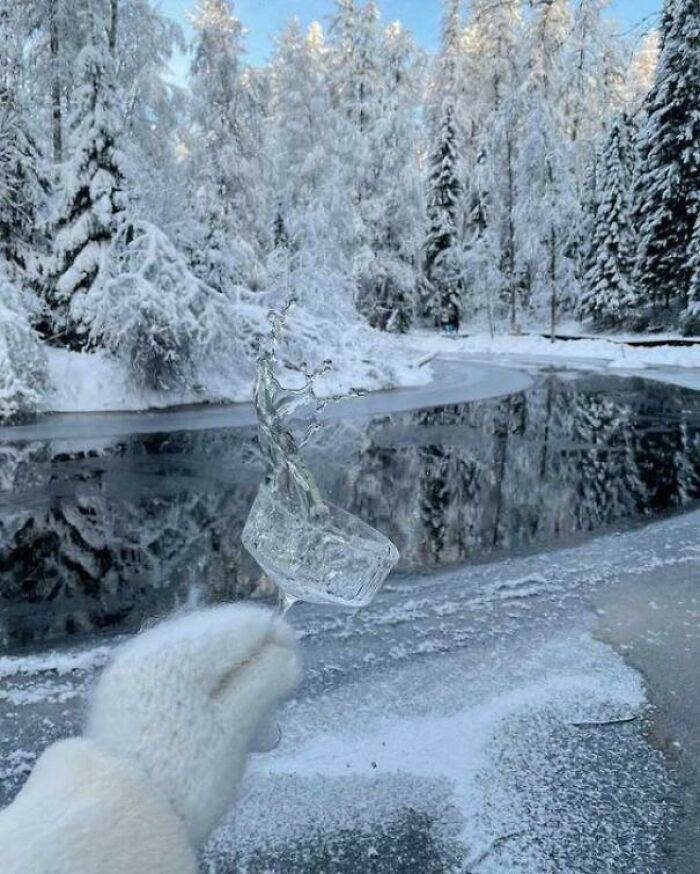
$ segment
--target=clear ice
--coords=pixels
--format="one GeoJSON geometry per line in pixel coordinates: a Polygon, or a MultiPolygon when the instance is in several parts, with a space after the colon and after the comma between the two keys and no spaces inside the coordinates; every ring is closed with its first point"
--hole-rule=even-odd
{"type": "Polygon", "coordinates": [[[316,414],[323,406],[314,393],[313,379],[329,369],[330,361],[314,372],[304,369],[305,386],[292,390],[281,384],[275,373],[276,351],[285,315],[294,301],[290,301],[280,314],[271,314],[272,327],[271,342],[261,349],[258,360],[255,401],[259,429],[258,437],[266,468],[265,480],[261,485],[242,534],[243,544],[282,592],[285,607],[297,600],[361,608],[369,603],[399,558],[398,550],[386,537],[357,517],[325,501],[302,453],[302,447],[317,424],[313,421],[304,440],[297,441],[286,422],[297,409],[309,402],[316,414]]]}

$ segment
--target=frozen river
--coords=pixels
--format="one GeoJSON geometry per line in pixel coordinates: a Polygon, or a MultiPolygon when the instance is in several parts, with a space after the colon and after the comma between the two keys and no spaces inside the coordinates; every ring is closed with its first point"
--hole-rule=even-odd
{"type": "MultiPolygon", "coordinates": [[[[692,508],[700,493],[700,402],[691,391],[628,379],[560,373],[534,376],[499,398],[451,399],[418,411],[375,409],[330,421],[310,455],[326,491],[392,536],[402,548],[404,563],[371,607],[354,615],[300,605],[290,616],[303,638],[307,662],[305,685],[282,715],[283,741],[278,751],[254,757],[243,801],[206,850],[203,871],[355,874],[359,872],[402,872],[696,874],[698,853],[700,594],[700,514],[692,508]]],[[[252,432],[243,421],[239,427],[125,436],[30,435],[6,445],[5,492],[0,514],[6,655],[0,659],[0,772],[3,801],[13,797],[39,749],[58,736],[78,730],[88,688],[120,634],[174,605],[266,592],[238,549],[240,528],[260,475],[252,432]]]]}

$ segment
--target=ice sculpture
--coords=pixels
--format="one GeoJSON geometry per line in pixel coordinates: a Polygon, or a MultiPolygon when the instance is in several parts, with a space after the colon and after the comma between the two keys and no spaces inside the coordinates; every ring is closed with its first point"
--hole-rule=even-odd
{"type": "Polygon", "coordinates": [[[329,361],[315,372],[304,371],[305,386],[292,390],[281,384],[275,372],[278,337],[288,305],[282,313],[271,316],[273,325],[271,343],[259,353],[255,398],[259,429],[258,437],[266,468],[265,480],[260,487],[243,531],[242,539],[245,547],[279,588],[285,610],[298,600],[350,607],[367,606],[399,558],[398,550],[386,537],[354,515],[324,501],[301,451],[308,437],[297,442],[287,423],[292,414],[304,404],[310,404],[317,412],[323,405],[314,394],[313,379],[329,368],[329,361]]]}

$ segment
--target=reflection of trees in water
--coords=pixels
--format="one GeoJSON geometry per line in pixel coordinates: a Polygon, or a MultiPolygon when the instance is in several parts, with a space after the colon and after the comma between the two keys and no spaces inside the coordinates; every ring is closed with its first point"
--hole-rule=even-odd
{"type": "Polygon", "coordinates": [[[362,503],[353,502],[351,508],[388,533],[394,533],[405,561],[421,564],[456,561],[500,549],[522,546],[597,528],[631,516],[662,510],[700,497],[700,427],[697,423],[698,398],[676,389],[635,384],[618,400],[594,379],[570,385],[553,377],[527,393],[500,400],[424,411],[393,418],[390,425],[375,422],[370,428],[357,479],[364,482],[362,503]],[[383,506],[395,488],[396,477],[411,488],[395,508],[403,524],[386,525],[386,510],[373,514],[372,492],[383,506]]]}
{"type": "MultiPolygon", "coordinates": [[[[188,598],[191,587],[204,578],[212,592],[227,598],[250,592],[248,571],[241,566],[240,532],[258,482],[253,470],[249,479],[228,476],[232,467],[236,472],[254,463],[253,435],[235,432],[229,435],[193,434],[131,440],[98,453],[73,452],[54,455],[44,446],[35,449],[29,465],[35,472],[34,480],[21,479],[4,490],[0,522],[0,593],[5,635],[15,643],[37,637],[55,637],[141,618],[170,608],[175,600],[188,598]],[[37,609],[38,603],[51,609],[37,609]]],[[[18,450],[27,466],[27,450],[18,450]]]]}
{"type": "MultiPolygon", "coordinates": [[[[323,429],[309,448],[310,461],[324,492],[389,535],[401,549],[405,563],[421,565],[450,562],[593,529],[631,515],[672,507],[700,497],[700,401],[689,392],[631,382],[615,396],[593,378],[570,385],[553,377],[527,393],[508,398],[377,418],[370,422],[336,423],[323,429]]],[[[0,638],[16,643],[139,621],[191,596],[198,586],[207,600],[244,597],[259,589],[258,570],[241,547],[240,534],[262,473],[253,429],[132,438],[96,450],[52,448],[49,444],[0,448],[0,638]]]]}

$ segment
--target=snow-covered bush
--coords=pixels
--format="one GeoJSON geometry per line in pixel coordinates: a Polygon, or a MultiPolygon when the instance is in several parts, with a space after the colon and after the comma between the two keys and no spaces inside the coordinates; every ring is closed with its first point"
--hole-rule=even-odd
{"type": "Polygon", "coordinates": [[[38,337],[32,328],[18,290],[0,271],[0,422],[17,421],[32,415],[40,405],[48,379],[46,357],[38,337]]]}
{"type": "Polygon", "coordinates": [[[81,309],[76,315],[88,326],[90,343],[106,349],[129,366],[131,375],[136,383],[148,388],[165,391],[196,387],[198,366],[216,348],[224,344],[228,323],[228,308],[225,300],[193,275],[183,255],[178,252],[164,233],[149,222],[137,222],[127,226],[117,239],[112,251],[107,281],[95,286],[74,304],[81,309]]]}
{"type": "Polygon", "coordinates": [[[318,369],[328,360],[334,367],[318,381],[317,388],[321,394],[345,393],[353,389],[379,389],[392,387],[400,383],[417,384],[427,380],[429,374],[413,369],[410,357],[392,335],[371,328],[357,310],[354,303],[356,288],[352,278],[330,259],[323,258],[308,250],[286,259],[280,253],[267,264],[274,291],[265,296],[267,305],[279,310],[292,295],[297,303],[288,312],[279,354],[283,363],[296,367],[305,366],[310,369],[318,369]]]}

